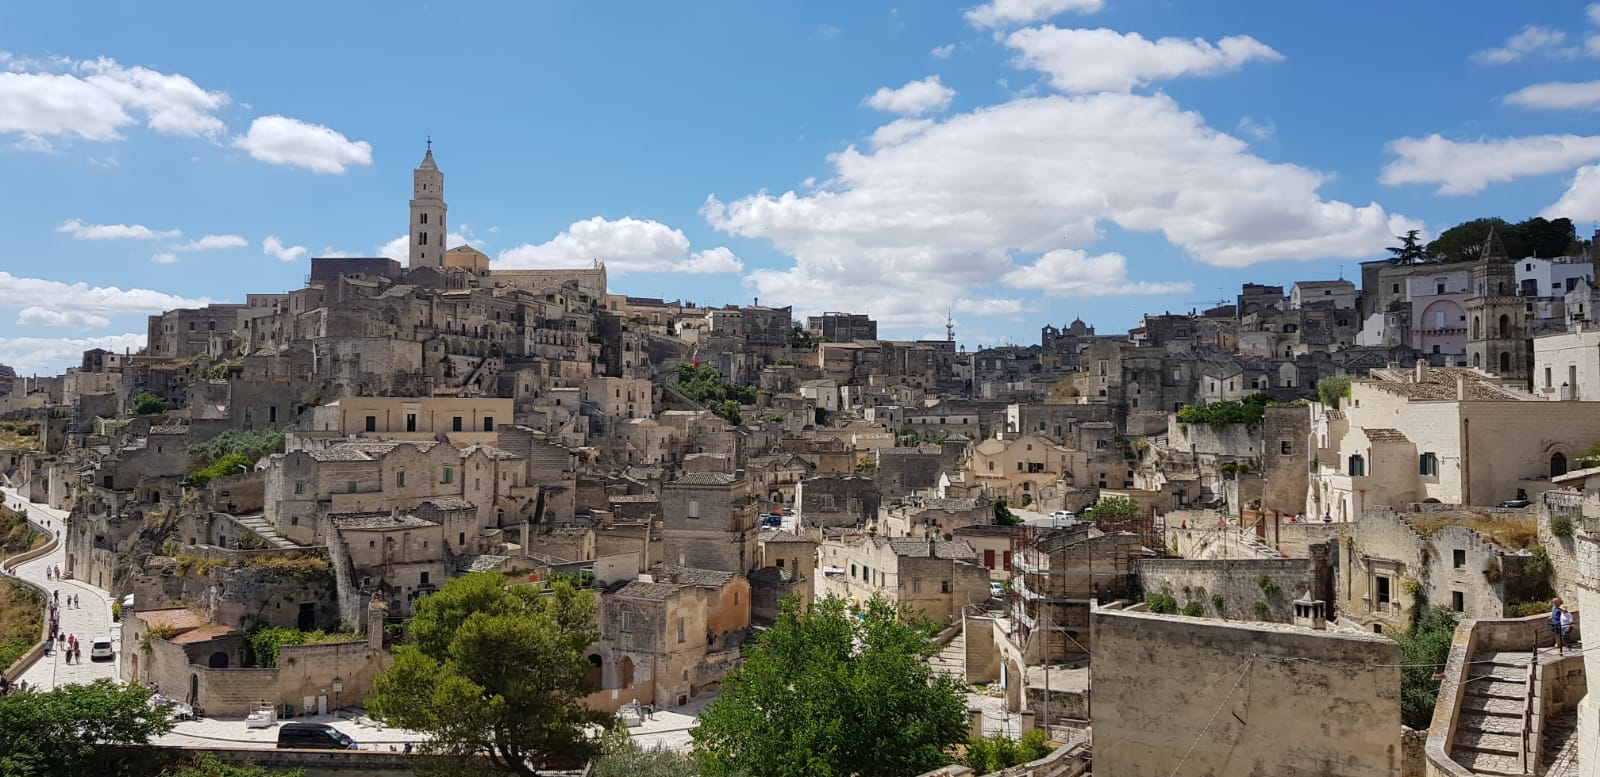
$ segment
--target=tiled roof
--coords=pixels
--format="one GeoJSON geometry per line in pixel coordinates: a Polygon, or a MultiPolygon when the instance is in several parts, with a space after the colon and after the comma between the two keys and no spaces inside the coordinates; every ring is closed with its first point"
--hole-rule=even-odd
{"type": "Polygon", "coordinates": [[[878,454],[881,456],[888,455],[892,456],[897,455],[940,455],[943,449],[936,447],[887,447],[878,449],[878,454]]]}
{"type": "Polygon", "coordinates": [[[1366,437],[1373,442],[1385,442],[1402,443],[1409,442],[1408,438],[1402,433],[1395,429],[1381,428],[1367,428],[1363,430],[1366,437]]]}
{"type": "Polygon", "coordinates": [[[1424,401],[1457,399],[1457,378],[1465,379],[1465,398],[1469,400],[1533,400],[1533,396],[1492,383],[1486,374],[1467,368],[1428,368],[1421,382],[1416,382],[1414,371],[1399,369],[1372,370],[1373,380],[1363,381],[1363,385],[1412,400],[1424,401]]]}
{"type": "Polygon", "coordinates": [[[333,448],[305,450],[305,453],[313,459],[320,462],[355,461],[364,461],[371,460],[372,456],[361,450],[341,446],[333,448]]]}
{"type": "Polygon", "coordinates": [[[923,507],[927,509],[958,510],[969,510],[978,507],[978,500],[973,498],[932,498],[923,500],[923,507]]]}
{"type": "Polygon", "coordinates": [[[506,460],[520,458],[516,454],[491,446],[479,444],[475,444],[461,449],[460,454],[463,459],[474,453],[481,453],[491,459],[500,460],[506,460]]]}
{"type": "Polygon", "coordinates": [[[207,624],[186,631],[173,637],[169,641],[175,644],[191,644],[207,641],[233,633],[235,629],[226,625],[216,624],[207,624]]]}
{"type": "Polygon", "coordinates": [[[455,497],[436,497],[426,500],[421,504],[430,504],[435,508],[441,510],[464,510],[475,509],[476,505],[471,501],[461,497],[455,497]]]}
{"type": "Polygon", "coordinates": [[[336,528],[344,530],[371,530],[432,527],[440,525],[408,513],[398,513],[380,512],[378,513],[358,513],[330,514],[329,519],[336,528]]]}
{"type": "Polygon", "coordinates": [[[152,426],[149,431],[149,435],[186,435],[189,430],[187,426],[181,425],[160,425],[156,426],[152,426]]]}
{"type": "Polygon", "coordinates": [[[673,483],[684,485],[730,485],[737,481],[737,477],[729,473],[715,472],[703,472],[699,473],[689,473],[681,476],[673,483]]]}
{"type": "Polygon", "coordinates": [[[964,541],[929,540],[909,538],[894,538],[886,540],[897,556],[921,558],[936,558],[966,560],[976,558],[976,553],[970,544],[964,541]]]}
{"type": "Polygon", "coordinates": [[[170,608],[135,612],[149,627],[166,627],[176,629],[193,629],[207,624],[206,619],[199,611],[187,608],[170,608]]]}
{"type": "Polygon", "coordinates": [[[655,580],[671,579],[675,575],[679,584],[711,588],[720,588],[735,577],[734,573],[722,571],[688,567],[669,566],[655,572],[655,580]]]}
{"type": "Polygon", "coordinates": [[[662,500],[659,495],[643,494],[625,494],[621,495],[612,495],[608,496],[608,502],[617,504],[628,503],[658,503],[662,500]]]}
{"type": "Polygon", "coordinates": [[[463,574],[475,572],[494,571],[499,570],[510,557],[495,555],[469,555],[456,556],[456,568],[458,572],[463,574]]]}
{"type": "Polygon", "coordinates": [[[764,530],[759,533],[758,538],[761,542],[770,543],[811,543],[812,541],[788,531],[776,530],[764,530]]]}
{"type": "Polygon", "coordinates": [[[644,582],[633,580],[610,593],[614,596],[655,600],[665,600],[678,590],[681,586],[668,583],[644,582]]]}

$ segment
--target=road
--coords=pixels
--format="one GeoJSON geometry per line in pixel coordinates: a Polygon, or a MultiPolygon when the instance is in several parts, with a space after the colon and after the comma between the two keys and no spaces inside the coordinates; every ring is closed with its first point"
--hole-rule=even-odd
{"type": "MultiPolygon", "coordinates": [[[[33,583],[53,594],[58,591],[63,602],[60,612],[61,629],[84,643],[81,662],[66,664],[64,651],[52,651],[50,656],[41,658],[14,680],[25,680],[31,688],[50,689],[62,685],[88,683],[98,679],[117,679],[117,660],[95,662],[90,660],[88,642],[97,636],[109,636],[120,650],[120,625],[111,620],[111,600],[107,592],[77,580],[55,581],[48,578],[47,569],[53,566],[65,567],[65,546],[58,546],[54,551],[41,558],[19,565],[16,570],[18,577],[33,583]],[[65,604],[68,596],[78,596],[80,607],[70,607],[65,604]]],[[[12,508],[25,507],[30,521],[40,530],[64,535],[69,514],[41,504],[26,502],[12,489],[1,489],[12,508]]]]}

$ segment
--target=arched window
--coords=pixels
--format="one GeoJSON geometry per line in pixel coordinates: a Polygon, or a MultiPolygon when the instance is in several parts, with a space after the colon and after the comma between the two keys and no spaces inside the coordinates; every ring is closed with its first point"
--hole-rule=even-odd
{"type": "Polygon", "coordinates": [[[1560,452],[1555,452],[1550,459],[1550,477],[1557,477],[1566,474],[1568,470],[1566,457],[1560,452]]]}
{"type": "Polygon", "coordinates": [[[428,214],[424,212],[420,214],[420,224],[428,224],[428,214]]]}
{"type": "Polygon", "coordinates": [[[1472,367],[1481,367],[1481,353],[1472,353],[1472,367]]]}
{"type": "Polygon", "coordinates": [[[1508,315],[1503,314],[1499,317],[1498,324],[1499,326],[1498,337],[1504,338],[1510,336],[1510,320],[1508,315]]]}
{"type": "Polygon", "coordinates": [[[1472,339],[1481,339],[1481,321],[1480,317],[1475,315],[1472,320],[1472,339]]]}
{"type": "Polygon", "coordinates": [[[1499,369],[1502,374],[1510,372],[1510,356],[1509,352],[1501,352],[1499,360],[1499,369]]]}
{"type": "Polygon", "coordinates": [[[427,232],[419,232],[418,235],[419,245],[427,245],[427,232]]]}

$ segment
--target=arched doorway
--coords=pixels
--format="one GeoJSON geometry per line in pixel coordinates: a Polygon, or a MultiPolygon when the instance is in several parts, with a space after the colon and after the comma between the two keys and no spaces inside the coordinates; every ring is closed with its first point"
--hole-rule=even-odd
{"type": "Polygon", "coordinates": [[[1472,366],[1476,368],[1477,367],[1481,367],[1481,353],[1472,353],[1472,366]]]}
{"type": "Polygon", "coordinates": [[[208,668],[228,668],[229,664],[229,655],[225,652],[219,651],[212,654],[208,661],[208,668]]]}
{"type": "Polygon", "coordinates": [[[1475,315],[1472,320],[1472,339],[1481,339],[1481,321],[1480,317],[1475,315]]]}
{"type": "Polygon", "coordinates": [[[1498,337],[1505,338],[1510,336],[1510,320],[1508,315],[1502,314],[1498,320],[1498,337]]]}
{"type": "Polygon", "coordinates": [[[602,658],[597,654],[592,654],[588,656],[588,661],[590,665],[586,673],[586,683],[591,691],[602,690],[602,658]]]}
{"type": "Polygon", "coordinates": [[[1500,355],[1499,362],[1500,366],[1499,369],[1502,374],[1510,372],[1510,356],[1509,352],[1502,352],[1500,355]]]}
{"type": "Polygon", "coordinates": [[[625,656],[619,664],[619,686],[623,688],[627,688],[632,686],[634,682],[634,665],[630,657],[625,656]]]}
{"type": "Polygon", "coordinates": [[[1566,474],[1568,470],[1566,457],[1560,452],[1556,452],[1550,458],[1550,477],[1557,477],[1566,474]]]}
{"type": "Polygon", "coordinates": [[[190,681],[190,685],[188,697],[188,704],[199,704],[198,687],[198,674],[191,674],[190,681]]]}

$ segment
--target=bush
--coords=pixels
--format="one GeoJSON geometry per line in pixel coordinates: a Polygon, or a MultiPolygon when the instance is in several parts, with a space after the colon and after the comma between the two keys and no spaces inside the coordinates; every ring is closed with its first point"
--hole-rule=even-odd
{"type": "Polygon", "coordinates": [[[216,461],[204,468],[191,473],[187,479],[190,484],[197,487],[203,486],[215,479],[232,475],[248,470],[255,461],[242,453],[231,453],[216,461]]]}
{"type": "Polygon", "coordinates": [[[1237,401],[1218,402],[1201,405],[1183,405],[1177,413],[1177,420],[1184,424],[1204,424],[1215,428],[1219,428],[1234,424],[1257,424],[1264,418],[1264,409],[1271,400],[1269,395],[1263,392],[1257,392],[1237,401]]]}
{"type": "Polygon", "coordinates": [[[1574,535],[1574,520],[1569,516],[1561,515],[1551,517],[1550,530],[1554,536],[1562,538],[1568,538],[1574,535]]]}
{"type": "Polygon", "coordinates": [[[1252,606],[1257,619],[1264,621],[1269,620],[1270,607],[1265,602],[1261,601],[1255,601],[1252,606]]]}
{"type": "Polygon", "coordinates": [[[1262,591],[1266,596],[1275,598],[1282,595],[1282,590],[1278,583],[1264,575],[1259,579],[1258,584],[1262,591]]]}
{"type": "Polygon", "coordinates": [[[1319,380],[1316,385],[1319,401],[1329,408],[1338,408],[1342,400],[1349,397],[1352,380],[1350,376],[1336,376],[1319,380]]]}
{"type": "Polygon", "coordinates": [[[1221,617],[1224,613],[1226,603],[1224,597],[1218,594],[1213,594],[1211,598],[1211,602],[1214,612],[1221,617]]]}
{"type": "Polygon", "coordinates": [[[1422,607],[1422,612],[1408,632],[1393,637],[1401,645],[1401,707],[1403,724],[1417,730],[1427,729],[1431,721],[1438,691],[1438,681],[1433,679],[1435,673],[1441,671],[1448,656],[1456,624],[1455,614],[1447,609],[1422,607]]]}
{"type": "Polygon", "coordinates": [[[249,459],[246,463],[250,464],[271,453],[284,452],[285,434],[283,430],[263,430],[259,431],[231,430],[189,448],[192,466],[197,470],[204,469],[225,458],[238,453],[249,459]]]}
{"type": "Polygon", "coordinates": [[[8,667],[17,660],[33,646],[34,641],[19,637],[0,642],[0,669],[8,667]]]}
{"type": "Polygon", "coordinates": [[[1171,595],[1163,593],[1152,593],[1146,595],[1145,602],[1150,612],[1161,614],[1176,614],[1178,610],[1177,602],[1171,595]]]}
{"type": "Polygon", "coordinates": [[[1204,605],[1199,602],[1192,601],[1185,604],[1181,612],[1182,615],[1193,617],[1204,617],[1205,613],[1204,605]]]}
{"type": "Polygon", "coordinates": [[[148,391],[144,391],[134,396],[131,401],[132,410],[137,415],[153,415],[165,413],[171,405],[167,400],[148,391]]]}
{"type": "Polygon", "coordinates": [[[963,761],[969,767],[981,773],[995,772],[1044,757],[1051,752],[1047,735],[1044,731],[1036,729],[1023,735],[1019,741],[1002,735],[994,735],[969,741],[963,761]]]}

